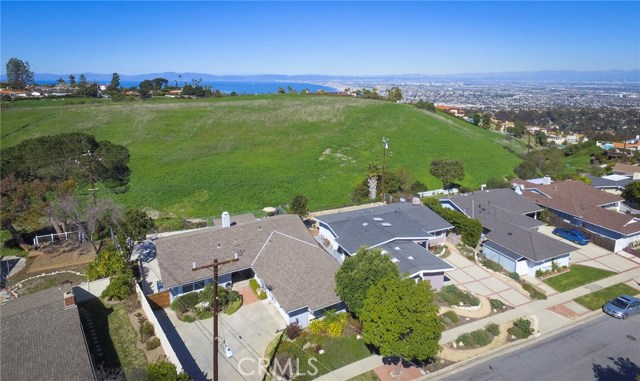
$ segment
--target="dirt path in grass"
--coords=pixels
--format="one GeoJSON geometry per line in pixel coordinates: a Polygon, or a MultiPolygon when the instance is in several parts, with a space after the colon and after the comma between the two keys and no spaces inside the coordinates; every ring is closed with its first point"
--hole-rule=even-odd
{"type": "Polygon", "coordinates": [[[444,345],[438,356],[446,360],[457,362],[465,360],[499,347],[507,343],[508,334],[507,329],[511,326],[511,322],[500,324],[500,334],[492,340],[492,342],[485,346],[473,349],[454,349],[450,347],[450,343],[444,345]]]}

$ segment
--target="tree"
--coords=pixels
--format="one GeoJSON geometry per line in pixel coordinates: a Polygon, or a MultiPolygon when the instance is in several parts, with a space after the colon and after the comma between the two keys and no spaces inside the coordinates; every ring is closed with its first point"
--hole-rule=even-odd
{"type": "Polygon", "coordinates": [[[108,87],[108,91],[111,92],[117,92],[120,85],[120,77],[118,73],[114,73],[113,72],[111,81],[108,87]]]}
{"type": "Polygon", "coordinates": [[[79,86],[83,87],[87,85],[88,83],[85,74],[80,74],[79,81],[79,86]]]}
{"type": "Polygon", "coordinates": [[[436,112],[436,108],[434,104],[430,102],[427,102],[423,100],[419,100],[416,104],[416,106],[417,108],[426,110],[434,113],[436,112]]]}
{"type": "Polygon", "coordinates": [[[146,239],[146,235],[156,229],[155,221],[151,218],[141,209],[128,209],[125,213],[119,224],[118,231],[118,243],[125,252],[125,258],[129,260],[133,251],[136,242],[142,241],[146,239]]]}
{"type": "Polygon", "coordinates": [[[524,123],[520,121],[516,121],[512,130],[511,131],[514,137],[519,138],[520,138],[525,135],[526,129],[524,123]]]}
{"type": "Polygon", "coordinates": [[[91,281],[102,278],[114,276],[122,273],[127,269],[127,265],[125,260],[121,253],[114,249],[108,249],[102,251],[99,256],[97,256],[95,260],[89,264],[85,270],[88,279],[91,281]]]}
{"type": "Polygon", "coordinates": [[[411,278],[400,279],[394,276],[388,276],[369,288],[360,317],[363,327],[363,335],[365,342],[379,348],[381,356],[399,356],[408,360],[425,360],[436,355],[440,349],[439,342],[444,326],[441,319],[438,315],[438,307],[435,303],[435,294],[429,282],[425,281],[417,282],[411,278]]]}
{"type": "Polygon", "coordinates": [[[148,365],[147,370],[147,381],[180,381],[189,380],[188,376],[184,373],[177,374],[177,367],[173,364],[163,360],[159,360],[155,362],[148,365]]]}
{"type": "Polygon", "coordinates": [[[430,170],[430,174],[439,179],[443,182],[444,189],[449,189],[453,182],[457,180],[462,180],[464,177],[464,168],[461,162],[457,160],[453,159],[436,159],[431,162],[430,170]]]}
{"type": "Polygon", "coordinates": [[[302,218],[306,217],[308,214],[308,206],[307,208],[308,200],[306,196],[300,195],[296,195],[292,198],[289,209],[293,213],[298,214],[299,217],[302,218]]]}
{"type": "Polygon", "coordinates": [[[534,137],[535,137],[535,141],[539,146],[543,146],[543,147],[547,145],[547,134],[542,131],[536,131],[534,137]]]}
{"type": "Polygon", "coordinates": [[[278,94],[284,94],[286,93],[284,88],[280,87],[279,87],[277,91],[278,94]]]}
{"type": "Polygon", "coordinates": [[[399,87],[393,87],[388,90],[387,99],[391,101],[396,102],[402,101],[403,97],[401,90],[399,87]]]}
{"type": "Polygon", "coordinates": [[[138,90],[141,95],[141,96],[147,98],[150,93],[150,92],[154,90],[154,83],[150,80],[143,80],[139,85],[139,90],[138,90]]]}
{"type": "Polygon", "coordinates": [[[507,181],[503,178],[489,178],[487,181],[486,185],[487,189],[495,189],[506,188],[510,188],[511,186],[508,181],[507,181]]]}
{"type": "Polygon", "coordinates": [[[487,113],[486,113],[482,115],[481,127],[485,129],[490,129],[492,125],[491,122],[491,114],[487,113]]]}
{"type": "Polygon", "coordinates": [[[34,79],[34,75],[30,68],[29,61],[23,61],[16,58],[12,58],[7,61],[6,67],[6,75],[9,86],[15,89],[23,89],[27,86],[33,83],[34,79]]]}
{"type": "Polygon", "coordinates": [[[514,170],[515,174],[521,179],[526,180],[538,177],[539,172],[536,165],[532,160],[526,160],[517,165],[514,170]]]}
{"type": "Polygon", "coordinates": [[[636,205],[640,205],[640,182],[634,182],[627,184],[622,192],[621,196],[628,202],[636,205]]]}
{"type": "Polygon", "coordinates": [[[153,85],[153,89],[157,91],[161,90],[163,87],[167,86],[169,82],[168,80],[164,78],[159,77],[152,80],[153,85]]]}
{"type": "Polygon", "coordinates": [[[480,126],[482,122],[482,116],[480,113],[476,112],[471,115],[471,117],[473,120],[473,124],[480,126]]]}
{"type": "Polygon", "coordinates": [[[13,224],[18,223],[20,228],[33,230],[43,226],[36,226],[44,218],[48,218],[56,229],[65,229],[66,222],[57,218],[63,216],[77,225],[78,229],[83,229],[83,221],[94,227],[100,226],[101,221],[111,221],[117,216],[112,205],[102,202],[87,204],[87,198],[83,206],[74,196],[73,192],[89,186],[91,182],[119,191],[126,190],[130,171],[128,167],[129,154],[126,147],[112,144],[107,141],[97,142],[93,136],[81,133],[64,134],[27,139],[16,145],[4,148],[0,152],[0,177],[2,181],[2,188],[0,192],[0,203],[2,210],[2,226],[11,232],[17,241],[22,241],[19,231],[13,224]],[[93,152],[91,156],[85,155],[88,151],[93,152]]]}
{"type": "Polygon", "coordinates": [[[354,256],[347,257],[342,265],[336,273],[336,291],[347,307],[354,315],[359,316],[362,310],[369,288],[383,279],[390,276],[399,277],[398,269],[389,256],[383,255],[379,249],[368,250],[362,246],[354,256]]]}
{"type": "Polygon", "coordinates": [[[69,85],[71,86],[75,86],[76,84],[75,77],[72,73],[69,77],[69,85]]]}

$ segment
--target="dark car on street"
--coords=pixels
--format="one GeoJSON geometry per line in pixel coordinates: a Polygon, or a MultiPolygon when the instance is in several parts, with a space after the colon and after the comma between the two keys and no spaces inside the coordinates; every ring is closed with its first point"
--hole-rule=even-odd
{"type": "Polygon", "coordinates": [[[589,238],[582,232],[575,229],[569,229],[555,228],[552,233],[568,240],[580,245],[587,245],[589,242],[589,238]]]}
{"type": "Polygon", "coordinates": [[[640,299],[627,295],[621,295],[605,304],[602,311],[609,315],[617,318],[624,319],[631,315],[640,313],[640,299]]]}

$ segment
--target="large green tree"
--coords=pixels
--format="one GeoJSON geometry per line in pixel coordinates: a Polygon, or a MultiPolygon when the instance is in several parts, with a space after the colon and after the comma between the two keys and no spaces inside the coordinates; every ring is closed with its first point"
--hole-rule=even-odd
{"type": "Polygon", "coordinates": [[[627,184],[622,192],[621,196],[628,202],[636,205],[640,205],[640,182],[634,182],[627,184]]]}
{"type": "Polygon", "coordinates": [[[119,87],[120,87],[120,77],[118,73],[114,73],[113,72],[111,81],[108,87],[108,91],[111,92],[117,92],[119,87]]]}
{"type": "Polygon", "coordinates": [[[29,62],[25,61],[15,58],[10,58],[6,65],[6,71],[7,81],[12,88],[17,89],[24,89],[28,85],[32,84],[34,80],[34,75],[30,68],[29,62]]]}
{"type": "Polygon", "coordinates": [[[430,174],[434,176],[442,181],[444,189],[449,189],[453,182],[462,180],[464,177],[464,169],[463,165],[460,161],[453,159],[448,159],[437,159],[432,161],[430,167],[430,174]]]}
{"type": "Polygon", "coordinates": [[[292,199],[290,203],[289,209],[291,213],[299,214],[297,215],[301,218],[307,217],[308,213],[308,198],[303,195],[295,195],[292,199]]]}
{"type": "Polygon", "coordinates": [[[27,139],[16,145],[0,149],[0,177],[2,181],[2,188],[0,192],[0,205],[2,209],[2,226],[13,234],[17,242],[23,241],[19,230],[34,230],[40,227],[35,224],[47,217],[59,233],[66,230],[67,221],[72,221],[77,226],[84,226],[79,222],[86,222],[93,227],[100,225],[99,221],[107,221],[117,219],[113,205],[96,201],[87,206],[87,197],[80,201],[75,193],[93,184],[119,191],[125,190],[129,179],[129,153],[126,147],[113,144],[107,141],[97,142],[93,136],[81,133],[73,133],[27,139]]]}
{"type": "Polygon", "coordinates": [[[425,360],[436,355],[440,349],[439,342],[443,329],[442,319],[438,315],[438,307],[435,303],[435,294],[429,282],[416,282],[410,278],[401,279],[396,276],[389,276],[371,286],[368,291],[360,316],[363,328],[363,335],[365,342],[378,348],[382,356],[399,356],[407,360],[425,360]]]}
{"type": "Polygon", "coordinates": [[[388,90],[387,99],[391,101],[396,102],[402,101],[403,97],[402,90],[398,87],[393,87],[388,90]]]}
{"type": "Polygon", "coordinates": [[[336,291],[347,307],[354,315],[359,316],[361,312],[369,288],[383,279],[389,276],[399,277],[398,269],[389,256],[383,255],[379,249],[368,250],[362,246],[354,256],[347,257],[342,265],[336,273],[336,291]]]}
{"type": "Polygon", "coordinates": [[[135,243],[145,240],[148,233],[153,232],[156,228],[155,221],[151,218],[141,209],[128,209],[124,214],[118,226],[118,244],[124,249],[126,260],[130,259],[135,243]]]}

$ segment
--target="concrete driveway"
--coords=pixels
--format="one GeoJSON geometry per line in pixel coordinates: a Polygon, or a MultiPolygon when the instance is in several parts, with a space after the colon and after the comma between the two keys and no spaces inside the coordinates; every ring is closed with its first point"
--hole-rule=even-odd
{"type": "Polygon", "coordinates": [[[449,262],[454,265],[456,269],[445,273],[451,283],[470,292],[490,298],[498,299],[511,306],[516,307],[530,302],[529,297],[525,295],[521,287],[513,280],[505,276],[486,270],[479,265],[469,260],[452,249],[452,253],[445,259],[449,262]]]}
{"type": "MultiPolygon", "coordinates": [[[[267,345],[275,338],[277,331],[285,327],[284,321],[274,306],[267,300],[263,300],[247,305],[243,305],[234,315],[219,314],[219,329],[220,344],[219,353],[219,380],[231,380],[242,379],[260,381],[263,375],[262,362],[267,345]],[[234,354],[230,359],[225,356],[224,346],[229,347],[234,354]]],[[[200,375],[191,375],[197,380],[212,379],[213,360],[212,355],[212,318],[191,323],[186,323],[179,320],[174,312],[169,309],[164,309],[166,313],[200,371],[200,375]]]]}
{"type": "Polygon", "coordinates": [[[614,253],[598,246],[592,243],[583,246],[575,244],[567,240],[552,234],[554,226],[541,226],[538,231],[541,233],[567,244],[576,247],[578,250],[570,254],[571,264],[579,264],[611,271],[618,273],[634,269],[640,266],[640,259],[628,253],[624,252],[614,253]]]}

